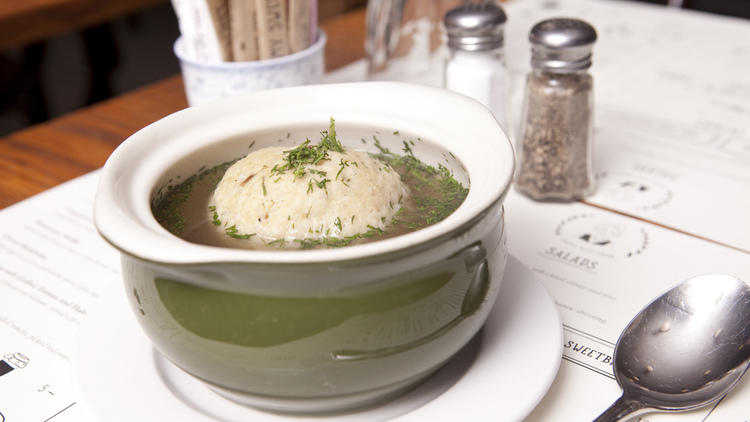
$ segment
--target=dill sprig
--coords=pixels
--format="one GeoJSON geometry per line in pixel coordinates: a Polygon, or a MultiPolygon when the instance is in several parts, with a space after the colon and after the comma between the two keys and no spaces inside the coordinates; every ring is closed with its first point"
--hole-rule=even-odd
{"type": "Polygon", "coordinates": [[[332,237],[326,236],[321,238],[307,239],[295,239],[296,242],[300,244],[301,249],[311,249],[319,246],[336,247],[342,247],[347,246],[356,240],[365,238],[369,238],[384,234],[384,230],[374,226],[368,225],[368,229],[366,232],[358,233],[350,236],[340,237],[332,237]]]}
{"type": "Polygon", "coordinates": [[[349,167],[350,164],[349,161],[345,160],[342,158],[340,161],[339,165],[340,167],[335,177],[335,180],[338,180],[339,177],[345,168],[345,167],[349,167]]]}
{"type": "Polygon", "coordinates": [[[269,246],[276,246],[282,248],[284,247],[286,243],[286,239],[282,238],[280,238],[267,242],[266,244],[269,246]]]}
{"type": "Polygon", "coordinates": [[[225,234],[230,237],[232,238],[239,239],[247,239],[255,235],[253,234],[255,233],[250,234],[246,234],[240,233],[239,232],[235,225],[232,225],[232,226],[225,229],[225,234]]]}
{"type": "Polygon", "coordinates": [[[221,222],[219,218],[218,213],[216,210],[216,206],[209,206],[209,210],[212,214],[212,224],[217,226],[221,226],[221,222]]]}
{"type": "Polygon", "coordinates": [[[342,152],[344,151],[342,144],[336,137],[335,120],[331,117],[329,129],[321,132],[322,138],[318,144],[313,145],[309,139],[291,150],[284,151],[284,160],[283,164],[274,166],[271,170],[271,174],[280,174],[290,171],[294,174],[295,178],[301,177],[305,175],[307,171],[311,173],[325,175],[325,173],[321,171],[313,169],[308,170],[309,166],[313,166],[324,160],[329,159],[329,151],[342,152]]]}

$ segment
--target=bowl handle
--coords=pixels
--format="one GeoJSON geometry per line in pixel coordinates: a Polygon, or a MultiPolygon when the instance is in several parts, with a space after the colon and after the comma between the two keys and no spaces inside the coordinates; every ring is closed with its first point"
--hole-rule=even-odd
{"type": "Polygon", "coordinates": [[[479,241],[454,254],[451,258],[462,255],[467,273],[471,278],[462,302],[460,313],[455,318],[439,329],[427,335],[404,344],[367,351],[363,350],[341,350],[332,352],[332,357],[336,360],[349,361],[379,358],[404,352],[427,343],[440,337],[478,310],[486,297],[489,287],[489,274],[486,250],[479,241]]]}

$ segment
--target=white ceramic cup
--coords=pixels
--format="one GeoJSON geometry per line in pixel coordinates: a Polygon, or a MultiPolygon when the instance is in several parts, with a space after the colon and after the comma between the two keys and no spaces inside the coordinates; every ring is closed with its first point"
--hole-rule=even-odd
{"type": "Polygon", "coordinates": [[[321,29],[315,43],[306,49],[299,52],[276,58],[264,60],[237,62],[202,62],[186,55],[182,36],[175,41],[174,52],[180,63],[188,104],[193,106],[214,100],[268,89],[311,84],[319,82],[324,72],[324,49],[327,39],[326,35],[321,29]]]}

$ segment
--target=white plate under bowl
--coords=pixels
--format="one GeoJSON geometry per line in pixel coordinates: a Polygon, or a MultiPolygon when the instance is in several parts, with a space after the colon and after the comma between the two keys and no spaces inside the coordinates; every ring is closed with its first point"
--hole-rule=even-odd
{"type": "Polygon", "coordinates": [[[109,290],[81,327],[79,346],[74,359],[74,378],[84,405],[93,420],[115,422],[179,420],[200,422],[233,421],[352,421],[363,422],[393,420],[402,422],[413,421],[518,421],[528,415],[544,396],[556,375],[562,354],[562,329],[555,305],[536,275],[511,256],[496,305],[481,332],[442,368],[416,388],[396,399],[378,406],[332,415],[285,415],[266,412],[240,405],[219,396],[199,381],[182,371],[154,350],[129,309],[124,292],[117,286],[109,290]]]}

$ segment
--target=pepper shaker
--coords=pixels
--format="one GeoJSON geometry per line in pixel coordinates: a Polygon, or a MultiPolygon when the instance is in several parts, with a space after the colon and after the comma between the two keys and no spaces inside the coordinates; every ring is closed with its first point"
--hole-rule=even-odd
{"type": "Polygon", "coordinates": [[[445,69],[445,87],[473,98],[487,106],[505,131],[509,134],[510,124],[509,110],[510,106],[510,92],[508,82],[508,71],[505,64],[503,47],[504,41],[504,25],[507,20],[506,13],[493,1],[484,1],[480,3],[467,2],[448,11],[444,19],[450,53],[445,69]]]}
{"type": "Polygon", "coordinates": [[[531,72],[527,75],[519,141],[517,148],[518,157],[517,190],[536,200],[549,200],[568,201],[583,198],[594,191],[592,162],[593,108],[593,80],[588,70],[591,65],[592,48],[597,36],[595,29],[589,24],[578,19],[556,18],[540,22],[531,29],[529,36],[531,47],[531,72]]]}

